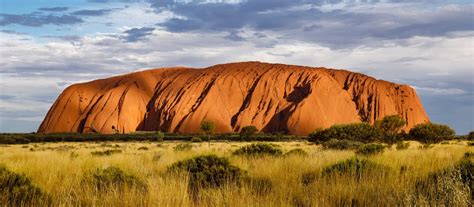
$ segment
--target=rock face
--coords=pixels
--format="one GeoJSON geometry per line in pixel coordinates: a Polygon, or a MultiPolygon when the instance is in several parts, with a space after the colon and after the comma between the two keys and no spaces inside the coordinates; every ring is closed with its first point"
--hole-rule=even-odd
{"type": "Polygon", "coordinates": [[[197,133],[201,122],[206,119],[216,124],[216,132],[235,132],[248,125],[253,125],[263,132],[283,132],[301,135],[308,134],[317,128],[325,128],[335,124],[362,122],[373,123],[387,115],[398,114],[407,121],[406,129],[429,120],[414,90],[406,85],[400,85],[376,79],[362,74],[341,70],[252,62],[244,62],[218,65],[202,69],[180,68],[168,68],[148,70],[84,83],[75,84],[65,89],[50,109],[38,130],[39,133],[70,132],[124,133],[138,131],[160,131],[184,133],[197,133]]]}

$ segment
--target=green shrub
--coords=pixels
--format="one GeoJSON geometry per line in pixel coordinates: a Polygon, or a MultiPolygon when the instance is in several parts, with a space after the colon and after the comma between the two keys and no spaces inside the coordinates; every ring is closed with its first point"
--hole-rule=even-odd
{"type": "Polygon", "coordinates": [[[116,190],[122,193],[126,189],[135,189],[141,192],[147,192],[148,187],[146,183],[140,179],[133,175],[128,174],[124,172],[124,171],[117,167],[112,166],[105,169],[97,169],[85,175],[83,179],[83,184],[92,185],[94,190],[101,192],[108,192],[112,190],[116,190]]]}
{"type": "Polygon", "coordinates": [[[188,173],[189,181],[189,189],[192,193],[196,193],[200,188],[220,187],[227,183],[239,182],[246,172],[230,164],[229,160],[227,158],[219,157],[215,155],[202,155],[193,158],[182,161],[177,162],[168,167],[167,171],[170,173],[177,173],[184,172],[188,173]]]}
{"type": "Polygon", "coordinates": [[[200,138],[198,137],[197,137],[193,137],[191,140],[191,142],[195,142],[196,143],[204,141],[200,138]]]}
{"type": "Polygon", "coordinates": [[[409,148],[410,144],[411,143],[407,142],[399,141],[401,142],[397,142],[396,147],[397,150],[404,150],[409,148]]]}
{"type": "Polygon", "coordinates": [[[233,152],[233,155],[257,156],[279,156],[283,154],[282,150],[270,144],[264,143],[256,143],[258,144],[253,144],[245,146],[242,147],[233,152]]]}
{"type": "Polygon", "coordinates": [[[356,152],[356,154],[360,155],[371,156],[369,155],[374,155],[379,154],[384,152],[385,146],[381,145],[382,144],[371,143],[370,144],[366,144],[360,147],[356,152]]]}
{"type": "Polygon", "coordinates": [[[4,166],[0,166],[0,205],[11,206],[36,206],[41,205],[48,206],[48,203],[50,203],[50,197],[43,192],[39,188],[32,184],[31,179],[21,174],[18,174],[9,170],[4,166]]]}
{"type": "Polygon", "coordinates": [[[210,135],[214,133],[215,128],[215,124],[211,121],[203,121],[200,125],[200,130],[205,134],[210,135]]]}
{"type": "Polygon", "coordinates": [[[369,175],[384,175],[388,173],[389,168],[383,165],[378,164],[366,159],[352,158],[323,168],[323,176],[331,177],[336,176],[347,175],[356,179],[359,180],[363,177],[369,175]]]}
{"type": "Polygon", "coordinates": [[[404,138],[399,133],[401,129],[405,126],[406,122],[406,121],[402,119],[399,115],[390,115],[385,117],[381,120],[376,121],[374,126],[378,129],[380,129],[383,134],[383,139],[379,141],[382,141],[386,143],[391,144],[392,144],[402,140],[404,138]]]}
{"type": "Polygon", "coordinates": [[[254,126],[246,126],[242,128],[239,134],[241,140],[245,140],[250,141],[252,140],[252,136],[257,132],[258,132],[258,129],[254,126]]]}
{"type": "Polygon", "coordinates": [[[367,123],[352,123],[354,124],[336,125],[330,127],[330,128],[322,130],[317,130],[309,135],[309,141],[314,142],[324,142],[333,139],[346,140],[357,141],[366,143],[381,140],[383,134],[381,130],[374,127],[367,123]]]}
{"type": "Polygon", "coordinates": [[[172,149],[175,149],[173,150],[177,152],[180,151],[190,151],[193,147],[193,145],[188,143],[181,143],[177,145],[172,149]]]}
{"type": "Polygon", "coordinates": [[[357,149],[361,146],[364,145],[360,142],[347,140],[343,140],[331,139],[322,143],[323,148],[327,149],[342,150],[357,149]]]}
{"type": "Polygon", "coordinates": [[[271,192],[273,188],[273,184],[269,178],[259,177],[245,177],[245,179],[244,180],[248,187],[250,187],[253,192],[258,195],[263,195],[267,194],[271,192]]]}
{"type": "Polygon", "coordinates": [[[453,138],[455,134],[455,131],[448,126],[446,125],[437,124],[431,123],[423,123],[425,124],[420,124],[416,125],[410,130],[409,134],[410,138],[411,138],[418,141],[429,144],[436,143],[440,142],[444,140],[449,140],[453,138]]]}
{"type": "Polygon", "coordinates": [[[467,139],[470,140],[474,140],[474,131],[470,131],[472,132],[469,132],[468,136],[467,134],[467,139]]]}
{"type": "Polygon", "coordinates": [[[156,140],[154,141],[162,142],[164,140],[165,134],[163,132],[159,131],[156,133],[156,140]]]}
{"type": "Polygon", "coordinates": [[[308,154],[307,152],[302,149],[298,148],[294,148],[296,149],[293,149],[289,151],[286,154],[285,152],[285,156],[307,156],[308,154]]]}
{"type": "Polygon", "coordinates": [[[97,151],[95,151],[91,152],[92,155],[97,156],[109,156],[115,154],[122,153],[122,150],[113,149],[113,150],[97,151]]]}
{"type": "Polygon", "coordinates": [[[433,145],[431,144],[422,144],[424,145],[420,145],[419,148],[419,149],[426,150],[433,148],[433,145]]]}
{"type": "Polygon", "coordinates": [[[413,195],[413,200],[426,200],[428,201],[427,205],[432,206],[469,206],[469,200],[474,199],[474,163],[467,159],[463,159],[455,165],[456,166],[430,173],[427,177],[419,180],[415,183],[413,195]]]}

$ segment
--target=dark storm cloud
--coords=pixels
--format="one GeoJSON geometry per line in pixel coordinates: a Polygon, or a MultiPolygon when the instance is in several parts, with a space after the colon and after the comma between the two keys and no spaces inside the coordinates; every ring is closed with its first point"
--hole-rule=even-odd
{"type": "Polygon", "coordinates": [[[44,8],[39,8],[38,10],[42,11],[55,12],[67,11],[70,8],[66,7],[48,7],[44,8]]]}
{"type": "Polygon", "coordinates": [[[84,22],[83,20],[75,16],[69,15],[52,15],[50,14],[46,15],[40,12],[36,12],[28,14],[0,14],[0,26],[4,26],[12,24],[16,24],[25,26],[34,27],[39,27],[50,24],[55,25],[71,25],[84,22]]]}
{"type": "MultiPolygon", "coordinates": [[[[178,2],[170,0],[166,1],[148,0],[157,11],[168,10],[184,18],[173,18],[159,25],[173,32],[187,32],[200,31],[204,32],[227,31],[231,33],[231,38],[235,37],[233,31],[246,27],[259,31],[270,31],[277,32],[284,38],[316,43],[333,48],[346,48],[378,40],[385,40],[407,38],[418,36],[444,36],[452,32],[465,31],[474,31],[474,23],[472,19],[473,4],[469,4],[446,9],[441,7],[426,11],[417,6],[407,7],[407,12],[371,9],[370,11],[355,11],[348,7],[327,11],[322,10],[318,7],[324,4],[334,4],[342,2],[338,0],[330,1],[286,0],[248,0],[236,4],[220,3],[206,3],[202,1],[178,2]],[[410,10],[415,12],[409,14],[410,10]]],[[[365,1],[369,5],[378,1],[365,1]]]]}
{"type": "Polygon", "coordinates": [[[98,10],[80,10],[72,13],[72,15],[85,16],[102,16],[107,14],[113,10],[109,9],[100,9],[98,10]]]}
{"type": "Polygon", "coordinates": [[[152,33],[155,29],[153,28],[148,27],[144,27],[140,28],[135,28],[124,31],[124,35],[121,38],[127,42],[135,42],[144,39],[148,36],[152,34],[152,33]]]}

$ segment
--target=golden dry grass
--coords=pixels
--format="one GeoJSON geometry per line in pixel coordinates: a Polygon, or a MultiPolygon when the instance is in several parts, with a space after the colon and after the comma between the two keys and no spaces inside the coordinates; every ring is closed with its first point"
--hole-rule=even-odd
{"type": "MultiPolygon", "coordinates": [[[[32,179],[33,183],[52,197],[54,206],[75,206],[79,205],[106,206],[345,206],[349,205],[370,206],[388,206],[417,204],[426,206],[430,202],[413,196],[413,191],[416,181],[424,178],[431,172],[452,166],[463,157],[465,152],[474,150],[464,142],[453,142],[449,144],[437,145],[429,149],[420,149],[417,143],[411,143],[410,149],[398,150],[393,147],[382,154],[367,158],[375,162],[388,166],[391,173],[385,176],[364,178],[361,182],[345,176],[326,179],[320,175],[324,167],[355,156],[354,151],[345,151],[323,150],[319,145],[312,145],[306,142],[283,142],[277,143],[285,152],[295,148],[300,148],[308,152],[309,156],[269,157],[244,157],[232,156],[230,152],[249,143],[229,142],[212,142],[210,148],[206,142],[196,143],[191,151],[177,152],[172,149],[180,142],[149,143],[145,142],[107,142],[105,143],[48,143],[0,146],[0,164],[4,164],[10,170],[24,174],[32,179]],[[186,176],[170,175],[165,173],[168,166],[177,161],[198,155],[211,153],[229,158],[232,164],[246,170],[251,177],[266,178],[274,185],[269,193],[259,193],[247,186],[228,186],[218,189],[209,189],[201,192],[198,200],[192,201],[188,194],[186,176]],[[98,168],[105,168],[111,166],[115,166],[145,181],[148,186],[148,193],[145,194],[131,190],[122,193],[113,191],[98,195],[92,191],[82,182],[84,175],[98,168]],[[313,172],[316,176],[314,182],[306,186],[302,185],[301,178],[303,173],[313,172]],[[119,149],[124,152],[106,156],[93,156],[92,151],[103,151],[108,149],[119,149]],[[149,150],[137,150],[144,145],[149,150]]],[[[470,198],[460,196],[458,205],[466,205],[470,198]]]]}

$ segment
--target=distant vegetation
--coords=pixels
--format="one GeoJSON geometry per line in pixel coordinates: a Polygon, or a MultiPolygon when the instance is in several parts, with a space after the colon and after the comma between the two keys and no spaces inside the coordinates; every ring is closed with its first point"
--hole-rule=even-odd
{"type": "Polygon", "coordinates": [[[407,133],[401,129],[405,126],[405,121],[397,115],[390,115],[381,120],[376,121],[374,125],[366,123],[356,123],[330,126],[332,127],[325,129],[317,129],[312,133],[307,136],[302,136],[283,134],[271,134],[259,132],[255,126],[243,126],[239,133],[224,133],[218,134],[214,133],[216,125],[210,121],[203,121],[200,126],[201,134],[179,134],[147,131],[124,134],[71,133],[56,133],[46,134],[30,133],[26,134],[20,133],[0,133],[0,144],[20,144],[46,142],[83,142],[106,141],[148,141],[152,142],[171,141],[189,141],[193,142],[212,141],[255,141],[259,142],[272,141],[302,141],[306,140],[323,145],[326,149],[358,149],[361,145],[374,142],[383,143],[390,145],[399,143],[408,140],[415,140],[427,144],[431,144],[454,139],[459,139],[474,140],[474,132],[471,132],[467,135],[455,136],[455,131],[446,125],[431,123],[419,124],[414,127],[407,133]]]}

